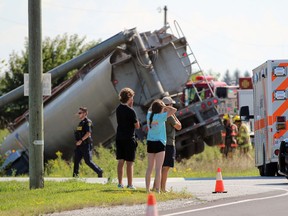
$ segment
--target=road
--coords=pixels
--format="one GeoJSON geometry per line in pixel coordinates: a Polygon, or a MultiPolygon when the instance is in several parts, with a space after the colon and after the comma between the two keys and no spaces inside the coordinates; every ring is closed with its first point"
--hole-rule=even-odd
{"type": "Polygon", "coordinates": [[[278,215],[282,214],[287,211],[287,198],[288,194],[287,191],[283,193],[280,193],[276,192],[269,192],[261,194],[251,196],[247,196],[239,198],[232,198],[228,200],[219,200],[217,201],[190,207],[179,209],[170,210],[161,212],[160,215],[165,216],[187,215],[200,216],[208,215],[223,216],[234,216],[265,215],[278,215]]]}
{"type": "MultiPolygon", "coordinates": [[[[171,209],[163,211],[159,211],[159,215],[167,216],[180,215],[185,215],[202,216],[206,215],[221,216],[232,216],[263,215],[276,215],[287,211],[288,185],[287,179],[282,177],[247,177],[245,178],[237,178],[223,179],[224,186],[226,193],[212,193],[215,189],[215,180],[207,179],[187,179],[183,180],[179,179],[170,179],[168,185],[174,190],[179,191],[184,190],[193,194],[200,200],[204,202],[195,205],[186,203],[187,206],[179,209],[171,209]]],[[[143,182],[137,182],[137,186],[143,186],[143,182]]]]}
{"type": "MultiPolygon", "coordinates": [[[[212,193],[215,189],[216,178],[203,178],[199,179],[195,178],[168,178],[167,186],[174,191],[183,191],[191,193],[196,197],[192,199],[172,201],[161,203],[157,203],[157,208],[160,215],[164,216],[185,215],[202,216],[206,215],[221,216],[243,216],[256,215],[267,216],[276,215],[287,211],[288,187],[288,180],[283,177],[254,177],[232,178],[227,178],[223,177],[224,190],[228,193],[212,193]]],[[[119,211],[123,215],[145,215],[146,209],[146,205],[138,205],[134,206],[121,206],[110,208],[90,208],[66,212],[50,214],[52,216],[84,216],[100,215],[110,216],[119,215],[119,211]]],[[[145,186],[145,180],[142,178],[134,178],[134,186],[144,188],[145,186]]],[[[86,181],[90,183],[104,183],[108,180],[104,178],[87,178],[86,181]]],[[[64,178],[45,178],[45,180],[67,180],[64,178]]],[[[0,178],[0,181],[11,180],[16,178],[0,178]]],[[[29,180],[26,178],[18,178],[18,180],[29,180]]]]}

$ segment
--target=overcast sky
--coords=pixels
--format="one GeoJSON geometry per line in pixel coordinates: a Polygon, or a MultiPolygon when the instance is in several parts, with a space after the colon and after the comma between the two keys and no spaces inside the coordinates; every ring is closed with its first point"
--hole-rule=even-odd
{"type": "MultiPolygon", "coordinates": [[[[164,22],[164,5],[168,8],[168,21],[171,27],[175,20],[179,23],[200,65],[205,72],[210,70],[224,74],[227,69],[233,72],[237,69],[243,73],[248,70],[251,74],[251,70],[269,59],[287,59],[288,51],[288,0],[282,0],[181,0],[108,0],[104,1],[96,0],[42,0],[42,37],[54,37],[65,33],[69,35],[76,34],[87,37],[87,41],[100,39],[105,40],[123,30],[136,27],[140,32],[151,31],[161,28],[164,22]]],[[[9,59],[9,55],[14,51],[19,53],[23,50],[25,38],[28,34],[28,0],[0,0],[0,61],[9,59]]]]}

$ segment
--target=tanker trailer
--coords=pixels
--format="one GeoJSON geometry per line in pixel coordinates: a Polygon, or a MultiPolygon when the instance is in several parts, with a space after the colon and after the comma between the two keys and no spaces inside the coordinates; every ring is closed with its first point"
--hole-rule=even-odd
{"type": "MultiPolygon", "coordinates": [[[[177,114],[184,127],[176,136],[176,144],[177,154],[182,158],[187,158],[204,150],[204,139],[211,145],[218,145],[218,139],[214,138],[221,136],[222,123],[215,107],[218,103],[218,99],[213,97],[191,104],[186,104],[182,96],[185,85],[193,73],[192,63],[197,63],[196,59],[190,60],[192,52],[188,50],[189,45],[184,36],[176,36],[167,32],[167,26],[157,31],[138,33],[135,29],[129,30],[129,36],[126,40],[114,38],[112,45],[109,39],[101,43],[95,47],[95,57],[89,57],[85,63],[81,62],[85,66],[70,80],[53,90],[53,95],[44,99],[44,156],[46,160],[55,158],[57,150],[62,152],[65,159],[69,159],[73,156],[74,144],[73,130],[79,121],[75,114],[80,106],[86,106],[89,111],[88,117],[94,122],[94,128],[92,136],[95,145],[110,145],[116,134],[116,119],[115,110],[119,103],[118,94],[123,87],[130,87],[135,91],[134,104],[142,129],[137,131],[137,136],[145,139],[146,125],[146,113],[153,99],[160,99],[169,94],[176,101],[179,109],[177,114]],[[97,47],[101,48],[97,54],[97,47]]],[[[0,146],[0,151],[2,155],[13,150],[28,152],[28,123],[25,115],[18,120],[19,124],[0,146]]],[[[68,72],[72,68],[68,61],[63,69],[59,65],[60,71],[68,72]]],[[[72,62],[78,61],[81,56],[75,58],[72,62]]],[[[203,71],[196,71],[199,75],[203,71]]],[[[0,99],[0,104],[4,102],[0,99]]]]}

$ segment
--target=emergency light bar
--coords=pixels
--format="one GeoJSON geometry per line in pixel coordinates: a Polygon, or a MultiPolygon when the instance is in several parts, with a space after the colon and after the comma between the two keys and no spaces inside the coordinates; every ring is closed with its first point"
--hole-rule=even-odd
{"type": "Polygon", "coordinates": [[[196,76],[196,81],[205,81],[205,80],[209,81],[213,81],[214,79],[214,77],[209,75],[207,76],[196,76]]]}

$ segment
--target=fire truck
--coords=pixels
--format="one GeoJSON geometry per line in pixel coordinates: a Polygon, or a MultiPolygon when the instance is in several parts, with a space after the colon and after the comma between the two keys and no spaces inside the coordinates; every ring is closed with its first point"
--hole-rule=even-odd
{"type": "Polygon", "coordinates": [[[248,105],[250,110],[253,114],[253,88],[252,81],[251,77],[242,77],[240,78],[239,79],[239,85],[230,85],[232,86],[225,85],[217,86],[215,90],[215,94],[219,99],[220,103],[217,107],[218,112],[221,114],[228,114],[232,116],[238,115],[239,113],[240,107],[248,105]]]}
{"type": "MultiPolygon", "coordinates": [[[[261,176],[274,176],[278,174],[278,158],[280,151],[280,144],[288,137],[287,126],[288,102],[287,97],[288,77],[287,79],[288,65],[288,60],[268,60],[253,70],[253,82],[254,104],[254,128],[255,160],[255,164],[258,169],[261,176]]],[[[250,114],[248,109],[242,109],[240,113],[241,117],[248,117],[250,114]]]]}
{"type": "MultiPolygon", "coordinates": [[[[250,107],[249,108],[250,115],[254,116],[254,106],[253,91],[253,87],[252,78],[250,77],[241,77],[243,78],[239,78],[239,88],[237,91],[237,109],[239,113],[241,107],[246,106],[250,107]]],[[[246,120],[245,122],[250,132],[250,137],[253,145],[254,143],[254,118],[250,119],[244,119],[246,120]]]]}
{"type": "MultiPolygon", "coordinates": [[[[199,98],[204,99],[213,97],[215,93],[217,88],[223,87],[228,85],[225,82],[221,81],[217,81],[213,76],[209,75],[201,75],[197,74],[196,76],[192,76],[191,80],[190,81],[186,83],[186,88],[184,89],[183,96],[185,97],[182,97],[185,104],[187,106],[191,103],[200,101],[199,100],[199,98]],[[198,96],[197,94],[198,91],[198,96]]],[[[220,98],[217,94],[216,97],[220,98]]],[[[217,108],[219,105],[218,103],[217,108]]]]}
{"type": "Polygon", "coordinates": [[[237,103],[238,99],[237,98],[238,86],[230,86],[226,85],[228,86],[220,86],[216,88],[215,93],[216,91],[216,96],[219,98],[220,102],[220,103],[217,107],[218,112],[221,114],[228,114],[232,116],[237,115],[238,113],[238,109],[237,103]]]}

